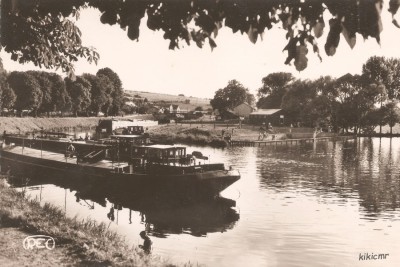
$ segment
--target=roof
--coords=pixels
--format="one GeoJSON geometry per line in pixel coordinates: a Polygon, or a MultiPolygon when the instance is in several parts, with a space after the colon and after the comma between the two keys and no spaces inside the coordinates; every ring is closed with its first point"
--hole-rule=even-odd
{"type": "Polygon", "coordinates": [[[179,105],[172,104],[173,109],[175,109],[179,108],[179,105]]]}
{"type": "Polygon", "coordinates": [[[258,110],[251,113],[250,115],[271,115],[276,113],[282,110],[280,109],[258,109],[258,110]]]}
{"type": "Polygon", "coordinates": [[[122,138],[127,138],[132,139],[144,137],[141,135],[112,135],[109,137],[117,139],[122,138]]]}
{"type": "Polygon", "coordinates": [[[186,148],[182,146],[167,145],[157,144],[158,145],[154,145],[144,146],[147,148],[165,149],[181,148],[186,148]]]}
{"type": "Polygon", "coordinates": [[[236,108],[242,105],[245,105],[249,107],[254,110],[254,108],[252,106],[245,102],[242,103],[234,107],[235,108],[236,108]]]}

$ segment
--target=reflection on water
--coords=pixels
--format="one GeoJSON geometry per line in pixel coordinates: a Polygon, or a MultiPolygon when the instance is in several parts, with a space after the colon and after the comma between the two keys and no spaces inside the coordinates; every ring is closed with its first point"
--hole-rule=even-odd
{"type": "Polygon", "coordinates": [[[63,184],[53,185],[46,181],[36,181],[36,186],[27,187],[32,197],[51,202],[65,209],[69,216],[91,217],[96,220],[105,222],[122,234],[131,242],[137,245],[144,243],[138,234],[145,229],[153,242],[152,251],[177,262],[189,262],[215,266],[311,266],[364,266],[370,264],[381,266],[396,266],[400,264],[400,215],[400,139],[371,139],[365,138],[343,142],[325,142],[287,146],[217,149],[192,147],[193,150],[200,150],[211,157],[211,162],[222,162],[240,170],[243,178],[223,192],[224,198],[210,202],[190,203],[156,199],[152,196],[141,199],[133,199],[93,185],[74,186],[63,184]],[[388,259],[368,263],[359,260],[359,253],[389,253],[388,259]]]}
{"type": "Polygon", "coordinates": [[[133,222],[132,214],[136,212],[137,221],[148,234],[155,236],[164,238],[171,234],[179,234],[184,233],[196,236],[205,236],[209,233],[214,232],[223,232],[232,228],[235,223],[239,218],[239,215],[233,207],[235,206],[235,201],[221,197],[216,199],[187,202],[183,202],[179,199],[172,199],[160,198],[156,196],[145,196],[131,190],[124,192],[120,191],[116,192],[108,185],[96,184],[96,185],[58,180],[47,178],[33,178],[16,177],[9,179],[10,184],[16,187],[23,186],[24,190],[28,190],[32,194],[40,201],[53,201],[60,202],[64,196],[64,203],[61,204],[67,213],[72,215],[77,209],[78,204],[83,213],[102,213],[105,221],[114,222],[117,224],[121,224],[119,217],[120,212],[129,212],[129,217],[128,222],[121,222],[132,224],[133,222]]]}

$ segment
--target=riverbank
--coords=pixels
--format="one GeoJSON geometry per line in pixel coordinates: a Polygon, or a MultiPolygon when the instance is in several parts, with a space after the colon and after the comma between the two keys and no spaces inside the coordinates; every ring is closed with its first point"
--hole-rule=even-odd
{"type": "Polygon", "coordinates": [[[179,143],[191,145],[209,146],[219,148],[223,148],[228,146],[228,142],[222,138],[221,134],[219,135],[209,127],[189,127],[188,125],[172,124],[166,124],[162,125],[153,126],[148,128],[148,132],[151,139],[156,140],[161,143],[179,143]]]}
{"type": "Polygon", "coordinates": [[[99,224],[90,219],[82,220],[66,217],[63,211],[49,204],[40,205],[37,201],[27,198],[24,193],[8,187],[5,181],[5,177],[0,177],[0,261],[3,266],[74,266],[78,265],[91,266],[175,266],[152,254],[147,255],[137,247],[129,247],[123,237],[107,229],[107,225],[103,223],[99,224]],[[53,237],[56,243],[54,250],[42,249],[24,250],[22,241],[29,235],[45,235],[53,237]]]}
{"type": "MultiPolygon", "coordinates": [[[[105,117],[79,117],[45,118],[40,118],[26,117],[22,118],[16,117],[0,117],[0,133],[3,133],[5,131],[8,133],[23,133],[35,131],[39,131],[42,129],[46,130],[66,128],[81,127],[89,128],[97,126],[99,119],[105,119],[105,117]]],[[[152,115],[131,115],[133,116],[115,117],[122,119],[153,119],[152,115]]]]}
{"type": "MultiPolygon", "coordinates": [[[[259,126],[251,125],[241,125],[241,127],[237,124],[207,124],[195,123],[197,124],[179,123],[176,124],[172,123],[149,127],[148,132],[153,139],[174,143],[180,143],[192,145],[207,145],[212,147],[223,148],[229,145],[229,140],[242,141],[258,141],[260,133],[259,126]]],[[[263,140],[279,140],[291,138],[308,138],[313,136],[312,129],[305,129],[305,132],[289,133],[289,128],[284,128],[276,128],[273,133],[268,133],[263,140]]]]}

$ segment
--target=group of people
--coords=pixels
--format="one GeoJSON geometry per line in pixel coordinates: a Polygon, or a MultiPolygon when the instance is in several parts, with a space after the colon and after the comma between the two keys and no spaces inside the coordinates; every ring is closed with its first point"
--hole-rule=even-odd
{"type": "MultiPolygon", "coordinates": [[[[260,127],[259,132],[258,140],[260,141],[264,140],[264,138],[268,137],[268,133],[274,133],[273,128],[271,123],[268,123],[267,126],[264,122],[263,125],[260,127]],[[266,126],[266,128],[263,127],[266,126]]],[[[276,139],[275,138],[275,134],[272,135],[272,140],[276,139]]]]}

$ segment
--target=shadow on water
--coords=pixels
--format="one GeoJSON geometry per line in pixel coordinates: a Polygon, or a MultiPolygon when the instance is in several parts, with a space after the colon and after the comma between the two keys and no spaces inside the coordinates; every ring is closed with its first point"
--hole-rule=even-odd
{"type": "Polygon", "coordinates": [[[313,144],[306,144],[294,147],[278,147],[274,151],[263,149],[256,150],[260,176],[260,184],[262,188],[278,191],[309,191],[313,194],[325,197],[334,194],[345,201],[349,198],[356,198],[365,212],[365,216],[371,218],[378,217],[382,213],[400,208],[400,145],[397,139],[381,138],[360,138],[343,142],[328,142],[313,144]]]}
{"type": "Polygon", "coordinates": [[[124,190],[120,188],[113,187],[109,184],[95,183],[85,183],[81,181],[74,181],[60,177],[46,177],[45,175],[26,178],[26,176],[19,175],[17,176],[12,176],[8,179],[11,186],[18,188],[36,187],[40,188],[51,184],[68,190],[75,193],[74,197],[76,202],[85,203],[89,210],[94,208],[94,203],[101,205],[110,221],[114,221],[116,217],[116,213],[123,209],[129,209],[129,212],[135,211],[140,213],[141,223],[145,225],[147,233],[160,238],[164,238],[171,234],[189,234],[195,236],[204,236],[208,233],[219,232],[224,232],[234,227],[240,216],[235,208],[236,202],[233,200],[221,197],[210,199],[192,199],[190,200],[163,196],[155,194],[151,195],[145,195],[141,193],[140,189],[131,188],[124,190]]]}

